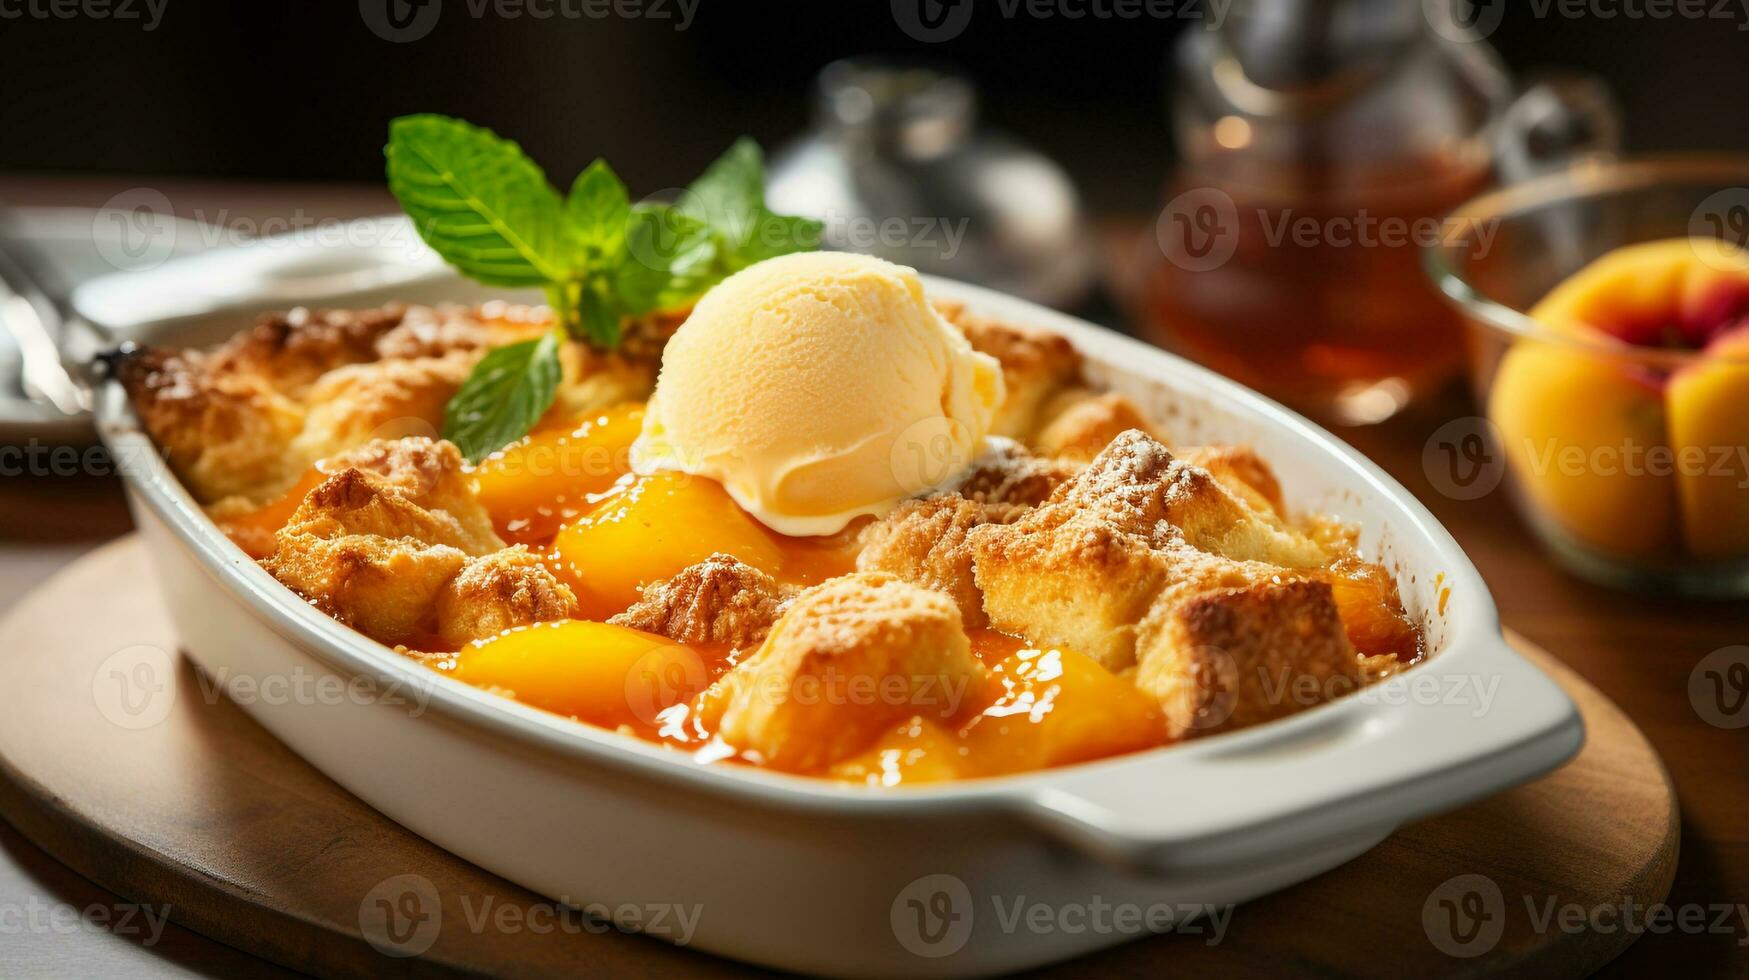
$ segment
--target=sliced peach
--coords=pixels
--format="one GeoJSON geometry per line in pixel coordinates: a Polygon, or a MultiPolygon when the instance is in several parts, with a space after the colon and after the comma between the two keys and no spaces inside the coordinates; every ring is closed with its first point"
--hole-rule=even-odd
{"type": "Polygon", "coordinates": [[[1405,662],[1414,660],[1421,652],[1421,635],[1408,620],[1394,581],[1388,572],[1379,564],[1353,559],[1343,559],[1330,569],[1327,578],[1347,636],[1358,652],[1368,656],[1390,654],[1405,662]]]}
{"type": "Polygon", "coordinates": [[[1636,366],[1600,353],[1553,343],[1521,342],[1503,357],[1489,400],[1489,416],[1498,427],[1512,472],[1535,511],[1581,542],[1606,553],[1628,557],[1656,554],[1672,546],[1675,539],[1675,484],[1671,473],[1645,466],[1648,454],[1667,444],[1662,394],[1657,384],[1638,375],[1636,366]]]}
{"type": "Polygon", "coordinates": [[[963,737],[966,761],[981,774],[1011,773],[1074,763],[1160,745],[1166,741],[1166,728],[1158,705],[1132,684],[1083,655],[1071,651],[1030,649],[1017,652],[992,670],[1003,692],[965,727],[963,737]]]}
{"type": "MultiPolygon", "coordinates": [[[[993,667],[1029,648],[1030,644],[1025,639],[993,629],[982,628],[968,631],[968,636],[974,656],[987,667],[993,667]]],[[[999,692],[992,692],[992,698],[999,692]]]]}
{"type": "Polygon", "coordinates": [[[501,536],[515,543],[538,544],[550,540],[562,524],[592,506],[591,496],[608,491],[629,469],[629,448],[641,430],[644,406],[634,403],[611,408],[561,425],[544,427],[483,460],[476,469],[480,497],[501,536]]]}
{"type": "Polygon", "coordinates": [[[252,558],[259,560],[270,556],[276,549],[276,534],[292,517],[306,496],[329,475],[318,464],[308,468],[294,485],[279,497],[256,508],[215,519],[218,527],[252,558]]]}
{"type": "Polygon", "coordinates": [[[827,774],[830,778],[885,787],[946,781],[962,777],[964,749],[953,732],[922,716],[915,716],[881,737],[865,751],[832,765],[827,774]]]}
{"type": "Polygon", "coordinates": [[[555,541],[555,571],[574,589],[587,618],[604,618],[625,609],[639,598],[639,586],[669,577],[719,551],[775,576],[781,571],[784,555],[777,538],[742,511],[715,481],[683,474],[662,473],[638,479],[610,495],[592,510],[563,527],[555,541]]]}
{"type": "Polygon", "coordinates": [[[604,727],[628,725],[647,731],[657,725],[656,714],[695,695],[707,682],[702,660],[695,652],[664,637],[610,624],[574,620],[519,628],[466,647],[457,655],[451,674],[468,683],[495,690],[527,704],[604,727]]]}
{"type": "Polygon", "coordinates": [[[1677,473],[1684,538],[1690,552],[1701,557],[1728,557],[1749,555],[1749,328],[1741,328],[1710,343],[1707,354],[1718,358],[1678,371],[1668,385],[1669,426],[1677,473]]]}

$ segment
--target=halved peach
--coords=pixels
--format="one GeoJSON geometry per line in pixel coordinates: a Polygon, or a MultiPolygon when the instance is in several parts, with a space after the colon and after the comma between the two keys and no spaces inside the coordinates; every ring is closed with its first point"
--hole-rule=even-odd
{"type": "Polygon", "coordinates": [[[981,774],[1010,773],[1070,764],[1164,744],[1168,737],[1159,705],[1129,682],[1087,657],[1072,651],[1027,649],[1006,658],[991,671],[1003,692],[964,728],[962,739],[967,764],[981,774]]]}
{"type": "Polygon", "coordinates": [[[628,607],[638,599],[640,586],[669,577],[719,551],[775,576],[782,570],[784,554],[775,536],[740,509],[717,482],[677,473],[660,473],[636,479],[560,530],[554,544],[554,570],[575,590],[586,617],[603,619],[628,607]]]}
{"type": "Polygon", "coordinates": [[[465,647],[457,654],[450,674],[468,683],[498,691],[524,703],[607,728],[627,725],[646,730],[654,728],[660,711],[694,697],[708,681],[702,658],[695,652],[664,637],[606,623],[575,620],[517,628],[465,647]]]}
{"type": "Polygon", "coordinates": [[[865,751],[832,765],[827,774],[830,778],[885,787],[946,781],[964,776],[964,748],[954,733],[936,722],[921,716],[915,716],[881,737],[865,751]]]}
{"type": "Polygon", "coordinates": [[[629,403],[562,424],[543,427],[483,460],[475,469],[481,499],[501,536],[514,543],[538,544],[550,540],[562,524],[592,506],[591,496],[605,492],[629,471],[629,448],[641,430],[644,411],[642,404],[629,403]]]}

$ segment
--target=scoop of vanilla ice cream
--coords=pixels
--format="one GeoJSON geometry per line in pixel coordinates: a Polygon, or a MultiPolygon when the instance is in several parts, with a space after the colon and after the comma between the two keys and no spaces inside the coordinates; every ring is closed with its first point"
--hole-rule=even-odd
{"type": "Polygon", "coordinates": [[[859,515],[885,513],[903,499],[950,482],[976,456],[1005,392],[996,360],[977,351],[927,303],[916,271],[869,256],[815,251],[770,259],[738,272],[709,291],[665,347],[659,379],[631,458],[637,471],[676,470],[717,480],[740,506],[775,531],[795,536],[836,533],[859,515]]]}

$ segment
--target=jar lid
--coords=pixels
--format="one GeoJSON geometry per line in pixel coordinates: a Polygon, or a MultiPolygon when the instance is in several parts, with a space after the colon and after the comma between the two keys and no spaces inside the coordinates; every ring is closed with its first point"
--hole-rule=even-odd
{"type": "Polygon", "coordinates": [[[822,70],[817,83],[815,113],[820,128],[867,140],[879,149],[914,158],[936,157],[951,150],[974,128],[977,100],[973,88],[962,76],[937,68],[871,59],[850,59],[834,62],[822,70]]]}

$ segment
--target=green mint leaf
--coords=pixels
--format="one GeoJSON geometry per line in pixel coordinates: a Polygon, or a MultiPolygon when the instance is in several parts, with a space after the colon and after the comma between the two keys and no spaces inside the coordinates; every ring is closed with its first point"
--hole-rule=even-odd
{"type": "Polygon", "coordinates": [[[389,186],[428,245],[464,274],[485,284],[510,287],[543,286],[570,278],[574,247],[559,198],[540,169],[514,144],[485,129],[440,115],[415,115],[393,119],[385,152],[389,186]]]}
{"type": "Polygon", "coordinates": [[[584,258],[585,264],[599,264],[616,256],[625,240],[631,205],[626,187],[604,160],[598,158],[575,179],[565,203],[565,213],[573,233],[586,252],[584,258]]]}
{"type": "Polygon", "coordinates": [[[719,237],[719,257],[723,276],[765,259],[819,247],[824,227],[818,221],[773,213],[764,206],[763,161],[760,149],[754,141],[743,136],[686,189],[679,206],[687,214],[709,225],[719,237]]]}
{"type": "Polygon", "coordinates": [[[476,463],[525,435],[553,403],[561,373],[558,332],[550,331],[538,338],[493,349],[479,362],[445,408],[443,437],[456,444],[468,461],[476,463]]]}
{"type": "Polygon", "coordinates": [[[597,277],[582,291],[577,304],[577,319],[591,343],[601,349],[612,350],[618,346],[621,336],[621,321],[624,314],[619,297],[613,294],[605,278],[597,277]]]}
{"type": "Polygon", "coordinates": [[[627,316],[671,308],[690,302],[724,277],[717,236],[711,227],[680,209],[645,203],[633,209],[623,260],[615,270],[612,285],[627,316]]]}
{"type": "Polygon", "coordinates": [[[576,320],[577,293],[580,285],[571,281],[549,284],[545,291],[548,306],[552,309],[556,322],[569,333],[576,320]]]}
{"type": "Polygon", "coordinates": [[[750,265],[766,259],[797,252],[811,251],[818,248],[822,239],[824,227],[821,222],[803,217],[781,215],[762,208],[751,234],[738,251],[736,257],[740,266],[750,265]]]}
{"type": "Polygon", "coordinates": [[[685,189],[680,205],[683,211],[714,229],[731,244],[743,241],[764,204],[763,163],[760,148],[751,138],[741,137],[685,189]]]}

